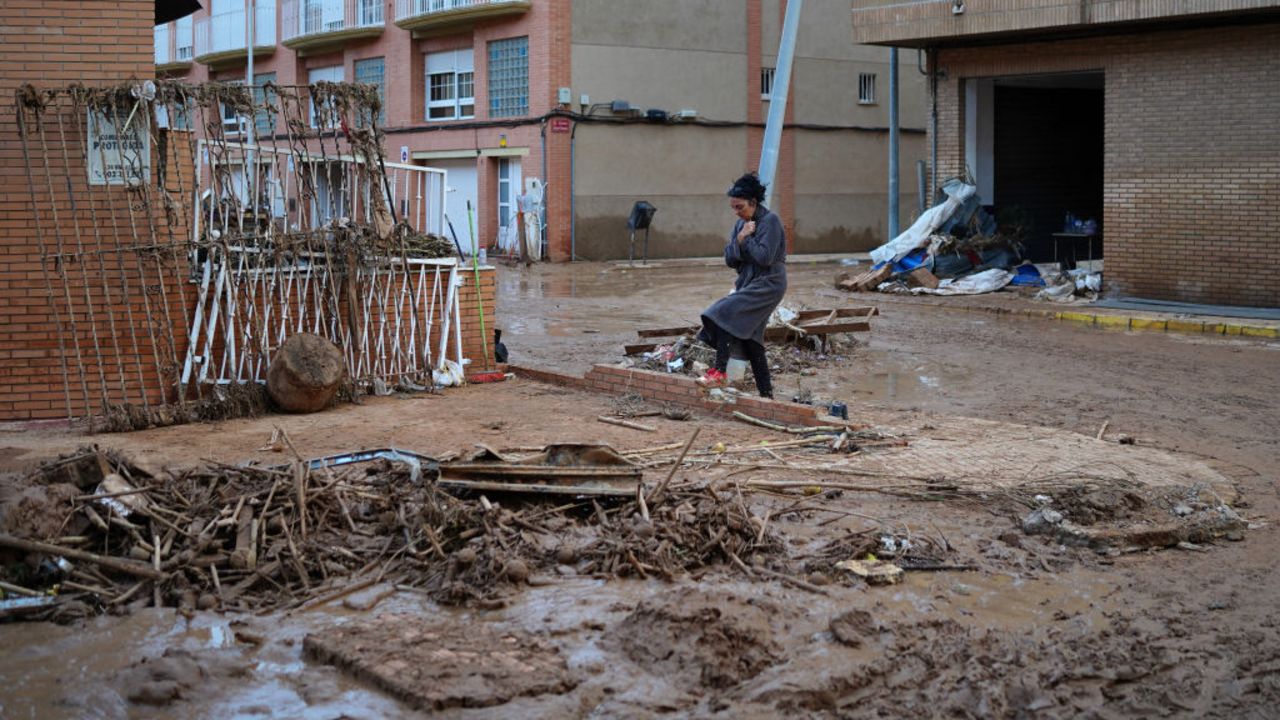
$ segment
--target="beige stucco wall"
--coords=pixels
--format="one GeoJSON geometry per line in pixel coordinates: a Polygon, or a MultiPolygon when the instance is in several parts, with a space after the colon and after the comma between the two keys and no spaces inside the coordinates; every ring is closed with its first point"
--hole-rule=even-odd
{"type": "MultiPolygon", "coordinates": [[[[861,252],[875,247],[887,240],[887,134],[843,132],[835,133],[801,131],[796,134],[795,219],[795,253],[861,252]]],[[[900,146],[899,227],[905,230],[917,215],[916,161],[927,158],[928,148],[924,134],[903,133],[900,146]]]]}
{"type": "Polygon", "coordinates": [[[655,108],[673,112],[687,108],[696,109],[701,117],[730,121],[746,120],[741,81],[747,73],[746,40],[746,16],[734,4],[707,0],[651,0],[641,3],[621,3],[604,0],[576,0],[573,7],[572,70],[574,103],[585,93],[595,103],[624,100],[640,110],[655,108]]]}
{"type": "Polygon", "coordinates": [[[690,127],[619,126],[580,124],[576,136],[575,210],[577,255],[584,259],[626,257],[628,234],[625,221],[635,200],[647,200],[658,208],[650,234],[650,256],[658,257],[717,255],[732,222],[724,192],[733,179],[741,173],[746,130],[690,127]]]}
{"type": "MultiPolygon", "coordinates": [[[[806,0],[791,85],[792,123],[882,129],[792,130],[794,153],[782,163],[794,163],[793,209],[783,208],[793,222],[795,252],[856,252],[883,243],[886,234],[889,50],[852,44],[850,0],[806,0]],[[878,104],[858,105],[858,73],[876,73],[878,104]]],[[[747,37],[746,4],[697,0],[661,0],[626,4],[605,0],[574,0],[571,68],[574,110],[582,93],[598,104],[621,98],[640,110],[696,108],[699,120],[747,121],[754,107],[769,111],[759,95],[759,80],[749,58],[749,45],[758,41],[762,66],[773,66],[782,26],[781,0],[762,0],[758,39],[747,37]]],[[[656,125],[616,126],[579,122],[575,142],[574,216],[576,255],[587,260],[627,256],[626,218],[635,200],[646,199],[658,208],[650,240],[651,257],[718,255],[732,221],[723,194],[729,183],[753,162],[760,140],[760,129],[656,125]]],[[[928,99],[913,51],[900,56],[900,121],[905,128],[925,129],[928,99]]],[[[908,225],[916,207],[915,162],[925,153],[924,134],[902,134],[902,227],[908,225]]]]}
{"type": "Polygon", "coordinates": [[[574,103],[584,93],[590,96],[592,103],[605,103],[615,100],[625,100],[641,111],[654,108],[675,112],[685,108],[695,109],[702,118],[730,121],[746,120],[741,84],[735,80],[744,77],[747,71],[747,55],[715,52],[576,44],[573,48],[572,72],[574,103]],[[726,78],[734,78],[735,82],[726,82],[726,78]]]}

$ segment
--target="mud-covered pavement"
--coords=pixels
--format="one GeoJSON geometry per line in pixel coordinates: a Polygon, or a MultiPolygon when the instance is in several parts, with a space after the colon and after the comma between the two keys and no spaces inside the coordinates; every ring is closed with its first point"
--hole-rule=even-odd
{"type": "MultiPolygon", "coordinates": [[[[818,308],[874,302],[883,310],[871,333],[810,375],[779,378],[779,389],[848,401],[852,418],[908,439],[908,447],[869,450],[852,461],[878,471],[907,466],[916,451],[976,467],[998,454],[986,477],[1024,479],[1026,488],[1043,488],[1070,517],[1119,526],[1170,515],[1173,502],[1191,490],[1217,493],[1251,525],[1248,531],[1171,549],[1089,548],[1023,532],[1027,496],[1005,482],[983,487],[979,472],[954,473],[976,489],[937,498],[883,492],[887,479],[860,479],[867,489],[742,491],[742,503],[785,543],[782,552],[742,558],[749,571],[724,563],[667,580],[601,579],[551,564],[528,586],[503,587],[504,608],[444,607],[414,592],[363,591],[377,606],[340,599],[308,610],[259,616],[144,610],[126,618],[103,617],[70,626],[0,624],[5,660],[0,667],[0,717],[417,717],[431,707],[444,717],[905,717],[1271,717],[1280,694],[1280,635],[1273,603],[1280,586],[1276,555],[1279,354],[1274,342],[1098,331],[992,314],[950,312],[925,303],[827,290],[834,267],[795,265],[790,299],[818,308]],[[871,586],[832,571],[827,551],[852,537],[887,537],[945,551],[946,569],[908,571],[901,585],[871,586]],[[1131,486],[1091,462],[1091,451],[1138,477],[1131,486]],[[375,638],[346,664],[317,646],[347,647],[375,638]],[[376,680],[412,677],[425,698],[376,680]],[[1054,462],[1079,465],[1073,491],[1054,462]],[[489,667],[483,683],[458,668],[489,667]],[[769,572],[803,580],[810,589],[783,582],[769,572]],[[1112,442],[1093,439],[1105,420],[1112,442]],[[1133,447],[1113,442],[1122,433],[1137,440],[1133,447]]],[[[476,442],[519,447],[564,439],[603,441],[625,450],[684,440],[691,424],[652,418],[652,435],[592,421],[611,409],[611,399],[520,381],[429,397],[390,397],[310,416],[272,417],[95,438],[158,465],[274,458],[264,447],[274,425],[284,428],[305,456],[388,444],[438,454],[476,442]]],[[[728,274],[715,267],[622,272],[601,264],[503,271],[500,324],[515,363],[580,372],[594,362],[614,361],[637,327],[689,320],[728,285],[728,274]]],[[[84,438],[48,427],[0,433],[4,470],[18,470],[82,443],[84,438]]],[[[789,438],[723,419],[699,418],[702,444],[746,445],[789,438]]],[[[689,465],[677,478],[732,488],[735,478],[793,478],[786,470],[736,474],[740,467],[689,465]]],[[[852,480],[815,474],[813,483],[852,480]]]]}

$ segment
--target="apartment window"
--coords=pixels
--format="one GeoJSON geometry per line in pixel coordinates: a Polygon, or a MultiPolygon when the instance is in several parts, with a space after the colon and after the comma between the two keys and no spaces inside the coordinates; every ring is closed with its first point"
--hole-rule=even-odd
{"type": "Polygon", "coordinates": [[[425,116],[428,121],[439,121],[474,117],[475,104],[474,91],[474,58],[472,49],[459,50],[426,54],[426,91],[427,103],[425,116]]]}
{"type": "MultiPolygon", "coordinates": [[[[241,130],[240,122],[241,118],[236,112],[232,105],[225,104],[221,104],[221,109],[222,121],[224,128],[224,132],[228,134],[239,133],[241,130]]],[[[231,80],[229,81],[221,81],[224,85],[244,86],[244,80],[231,80]]]]}
{"type": "Polygon", "coordinates": [[[274,84],[276,80],[276,72],[254,74],[253,100],[258,109],[255,114],[255,132],[260,135],[269,135],[274,134],[274,117],[265,109],[269,105],[278,107],[277,94],[274,89],[268,90],[262,86],[269,84],[274,84]]]}
{"type": "Polygon", "coordinates": [[[760,86],[761,100],[770,100],[773,87],[775,75],[775,67],[761,67],[760,86]]]}
{"type": "MultiPolygon", "coordinates": [[[[379,57],[356,61],[354,65],[354,79],[356,83],[362,83],[376,86],[381,108],[376,119],[379,126],[385,124],[385,65],[384,58],[379,57]]],[[[362,126],[370,124],[367,115],[367,110],[362,109],[361,116],[357,118],[357,125],[362,126]]]]}
{"type": "MultiPolygon", "coordinates": [[[[318,106],[313,100],[310,105],[310,127],[332,129],[337,127],[339,122],[338,110],[331,101],[318,106]]],[[[312,85],[321,82],[339,83],[344,80],[343,65],[325,67],[311,69],[308,73],[308,82],[312,85]]]]}
{"type": "Polygon", "coordinates": [[[876,75],[872,73],[861,73],[858,77],[858,100],[859,104],[876,104],[876,75]]]}
{"type": "Polygon", "coordinates": [[[175,23],[176,43],[176,59],[179,61],[190,61],[193,57],[193,43],[194,39],[193,30],[193,17],[189,15],[176,21],[175,23]]]}
{"type": "Polygon", "coordinates": [[[527,115],[529,111],[528,96],[528,36],[489,42],[488,47],[488,73],[489,113],[490,117],[515,117],[527,115]]]}

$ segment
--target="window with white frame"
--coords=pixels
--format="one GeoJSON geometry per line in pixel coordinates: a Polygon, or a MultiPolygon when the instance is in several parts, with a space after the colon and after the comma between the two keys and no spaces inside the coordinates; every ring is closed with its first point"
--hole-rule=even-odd
{"type": "MultiPolygon", "coordinates": [[[[221,103],[221,109],[222,121],[224,128],[224,133],[229,134],[239,133],[241,130],[241,117],[237,112],[233,105],[225,103],[221,103]]],[[[230,80],[228,81],[219,81],[226,85],[244,86],[244,80],[230,80]]]]}
{"type": "Polygon", "coordinates": [[[425,118],[429,121],[441,121],[474,117],[475,104],[474,89],[474,55],[471,48],[426,54],[425,63],[426,101],[425,118]]]}
{"type": "MultiPolygon", "coordinates": [[[[323,103],[319,107],[313,100],[310,104],[310,127],[332,129],[337,127],[339,122],[338,111],[331,101],[323,103]]],[[[308,73],[308,83],[313,85],[319,82],[325,82],[338,83],[344,80],[343,65],[335,65],[326,67],[310,69],[308,73]]]]}
{"type": "Polygon", "coordinates": [[[762,67],[761,70],[760,84],[761,100],[769,100],[771,97],[775,75],[775,67],[762,67]]]}
{"type": "Polygon", "coordinates": [[[489,113],[490,118],[523,116],[529,113],[528,66],[528,36],[488,42],[488,79],[489,113]]]}
{"type": "Polygon", "coordinates": [[[876,75],[873,73],[860,73],[858,77],[858,104],[876,104],[876,75]]]}
{"type": "Polygon", "coordinates": [[[193,57],[193,45],[194,41],[193,30],[193,16],[189,15],[176,21],[174,26],[176,35],[176,59],[179,61],[190,61],[193,57]]]}
{"type": "MultiPolygon", "coordinates": [[[[380,105],[377,121],[378,125],[385,125],[385,65],[384,58],[379,57],[355,61],[354,66],[354,82],[376,86],[380,105]]],[[[365,126],[370,124],[366,109],[361,109],[361,116],[356,118],[358,126],[365,126]]]]}

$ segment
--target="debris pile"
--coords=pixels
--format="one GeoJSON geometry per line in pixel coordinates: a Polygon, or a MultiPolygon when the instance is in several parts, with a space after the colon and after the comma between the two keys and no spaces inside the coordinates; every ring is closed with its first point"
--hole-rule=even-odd
{"type": "MultiPolygon", "coordinates": [[[[981,206],[976,185],[955,177],[941,184],[942,201],[921,215],[908,230],[871,252],[872,266],[859,274],[839,273],[834,283],[840,290],[945,295],[966,295],[988,293],[1008,287],[1042,288],[1035,297],[1060,302],[1070,302],[1079,295],[1094,299],[1101,286],[1101,260],[1078,264],[1075,269],[1066,270],[1060,262],[1031,264],[1025,245],[1032,222],[1018,207],[1005,210],[999,222],[981,206]]],[[[1068,213],[1067,231],[1054,237],[1093,238],[1098,226],[1074,221],[1068,213]]]]}
{"type": "Polygon", "coordinates": [[[733,492],[661,486],[646,499],[570,498],[556,506],[516,498],[491,503],[486,496],[461,497],[445,490],[433,477],[401,464],[377,462],[314,470],[303,460],[273,468],[211,464],[175,473],[146,470],[119,455],[90,448],[46,466],[21,483],[39,493],[7,492],[0,496],[0,575],[8,585],[58,597],[34,616],[59,619],[152,606],[261,612],[297,608],[384,581],[424,592],[442,603],[499,604],[505,588],[536,581],[539,573],[672,578],[682,572],[784,550],[733,492]]]}

